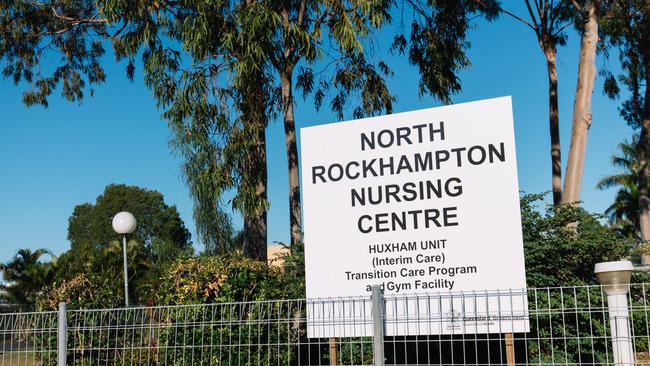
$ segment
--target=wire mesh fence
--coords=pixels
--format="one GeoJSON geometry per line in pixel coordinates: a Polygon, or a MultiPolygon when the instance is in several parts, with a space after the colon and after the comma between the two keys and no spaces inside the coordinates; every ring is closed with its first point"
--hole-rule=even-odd
{"type": "Polygon", "coordinates": [[[28,366],[35,365],[56,363],[57,355],[57,337],[58,325],[57,312],[25,312],[21,313],[0,314],[0,341],[2,342],[0,360],[1,365],[14,366],[23,365],[28,366]]]}
{"type": "MultiPolygon", "coordinates": [[[[3,343],[1,361],[2,365],[88,365],[373,365],[373,312],[371,298],[363,298],[310,300],[289,300],[66,311],[64,325],[57,321],[58,312],[0,314],[0,328],[3,343]],[[62,329],[65,335],[65,362],[58,359],[57,334],[62,329]],[[328,328],[335,337],[320,337],[315,333],[309,334],[309,327],[328,328]]],[[[386,335],[382,340],[385,364],[408,365],[598,365],[649,364],[648,347],[650,340],[648,284],[635,284],[624,298],[624,303],[611,304],[600,286],[543,288],[520,290],[405,295],[383,297],[384,310],[379,314],[386,335]],[[631,361],[619,360],[626,351],[617,348],[630,346],[631,361]],[[629,333],[629,338],[611,338],[622,331],[629,333]],[[506,306],[518,301],[524,302],[525,308],[506,306]]]]}

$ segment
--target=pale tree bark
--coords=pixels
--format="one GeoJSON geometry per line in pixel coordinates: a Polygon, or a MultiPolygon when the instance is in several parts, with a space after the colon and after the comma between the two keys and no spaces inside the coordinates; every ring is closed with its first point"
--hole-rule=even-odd
{"type": "Polygon", "coordinates": [[[292,89],[292,67],[286,66],[280,73],[282,100],[284,115],[285,143],[287,152],[288,164],[289,192],[289,207],[291,238],[291,246],[301,242],[301,215],[300,196],[298,160],[293,100],[292,89]]]}
{"type": "Polygon", "coordinates": [[[562,195],[561,150],[560,142],[559,119],[558,94],[558,83],[556,59],[557,57],[557,49],[553,46],[546,46],[542,45],[547,62],[547,68],[549,87],[549,129],[551,141],[551,156],[552,178],[553,204],[556,206],[560,204],[562,195]]]}
{"type": "Polygon", "coordinates": [[[580,201],[581,192],[589,130],[592,122],[592,116],[591,107],[596,75],[596,52],[599,39],[598,18],[599,0],[591,0],[586,4],[586,17],[581,42],[577,84],[573,110],[571,143],[568,158],[561,204],[572,204],[580,201]]]}
{"type": "Polygon", "coordinates": [[[557,57],[557,40],[562,37],[565,29],[573,23],[562,20],[561,13],[562,7],[554,1],[544,0],[523,0],[530,18],[527,20],[504,8],[500,8],[500,11],[525,25],[535,32],[541,50],[546,58],[549,96],[549,128],[551,143],[550,155],[551,161],[553,203],[556,207],[561,204],[562,196],[562,172],[559,121],[558,92],[557,57]]]}

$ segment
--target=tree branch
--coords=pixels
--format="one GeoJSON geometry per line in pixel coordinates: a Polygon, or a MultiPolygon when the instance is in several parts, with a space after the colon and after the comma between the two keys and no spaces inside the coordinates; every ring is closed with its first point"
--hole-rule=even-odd
{"type": "Polygon", "coordinates": [[[429,19],[430,18],[428,14],[425,11],[420,4],[418,4],[413,0],[407,0],[407,3],[409,3],[415,12],[419,14],[423,17],[427,19],[429,19]]]}
{"type": "Polygon", "coordinates": [[[555,37],[557,36],[567,28],[575,24],[575,22],[569,22],[561,27],[555,32],[552,34],[554,38],[555,37]]]}
{"type": "Polygon", "coordinates": [[[499,10],[504,13],[521,22],[529,27],[534,31],[537,33],[537,29],[536,26],[534,26],[529,22],[513,13],[500,7],[499,6],[499,10]]]}
{"type": "Polygon", "coordinates": [[[304,29],[304,25],[303,22],[305,18],[306,6],[306,0],[301,0],[299,5],[298,18],[298,26],[304,29]]]}
{"type": "Polygon", "coordinates": [[[576,0],[571,0],[571,2],[576,9],[576,10],[580,12],[582,11],[582,7],[580,6],[576,0]]]}
{"type": "MultiPolygon", "coordinates": [[[[525,0],[525,3],[527,7],[529,14],[534,25],[534,29],[539,38],[540,36],[540,27],[536,19],[535,14],[530,4],[530,2],[529,0],[525,0]]],[[[540,21],[541,23],[541,18],[540,21]]]]}

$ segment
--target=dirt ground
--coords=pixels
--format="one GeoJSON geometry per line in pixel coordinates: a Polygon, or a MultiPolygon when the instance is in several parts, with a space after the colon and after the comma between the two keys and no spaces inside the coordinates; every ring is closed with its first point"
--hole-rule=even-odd
{"type": "Polygon", "coordinates": [[[0,366],[35,366],[39,365],[39,363],[34,352],[26,352],[5,352],[0,354],[0,366]]]}

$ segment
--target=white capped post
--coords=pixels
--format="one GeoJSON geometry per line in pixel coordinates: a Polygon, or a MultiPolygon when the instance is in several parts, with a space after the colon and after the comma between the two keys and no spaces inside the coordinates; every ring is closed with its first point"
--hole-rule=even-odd
{"type": "Polygon", "coordinates": [[[126,212],[120,212],[115,215],[112,221],[112,225],[114,230],[119,234],[123,234],[123,254],[124,276],[125,305],[128,307],[129,305],[128,288],[128,271],[127,248],[127,244],[126,235],[134,232],[137,226],[137,222],[133,214],[126,212]]]}
{"type": "Polygon", "coordinates": [[[602,286],[604,291],[607,296],[614,362],[616,366],[622,366],[635,365],[635,360],[629,320],[629,314],[627,296],[632,272],[634,268],[630,261],[615,261],[613,262],[603,262],[595,264],[595,272],[598,280],[602,286]]]}

